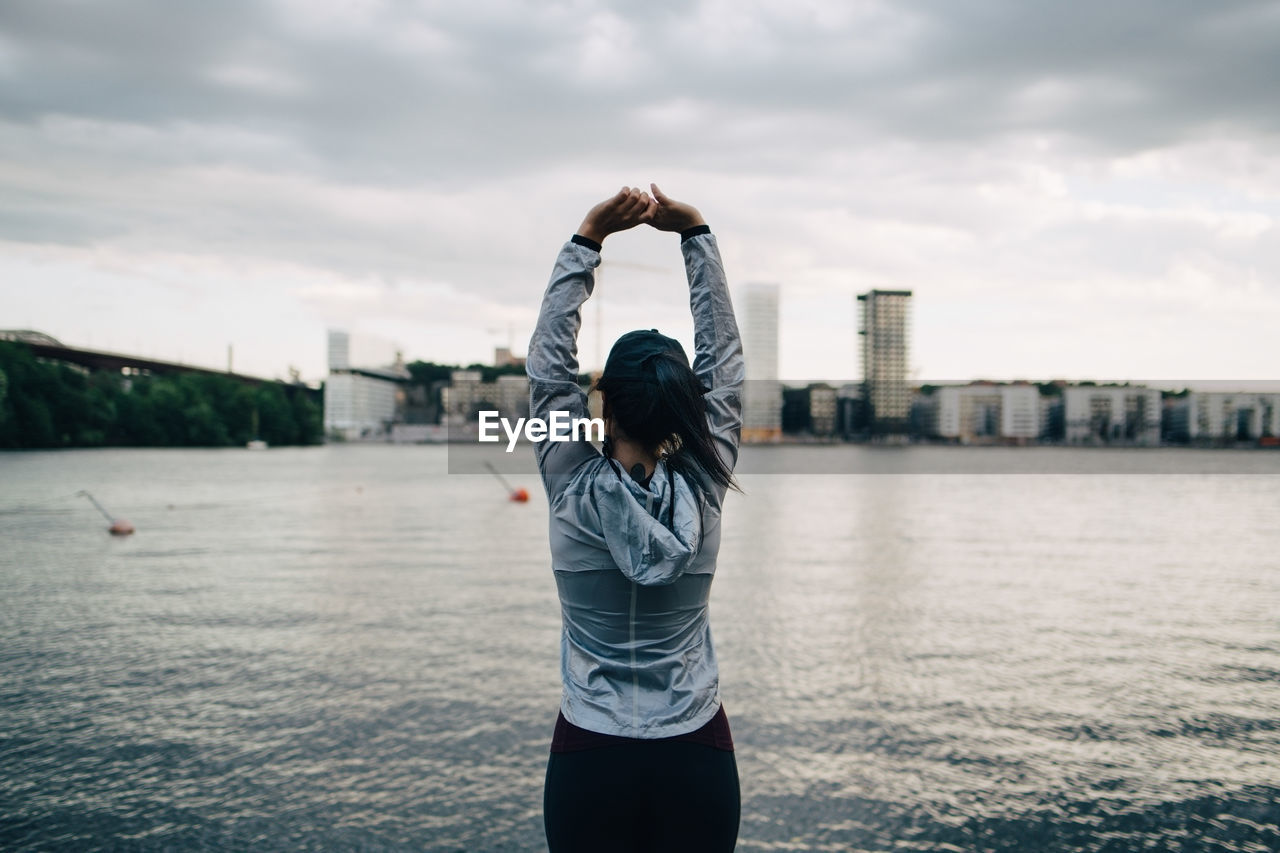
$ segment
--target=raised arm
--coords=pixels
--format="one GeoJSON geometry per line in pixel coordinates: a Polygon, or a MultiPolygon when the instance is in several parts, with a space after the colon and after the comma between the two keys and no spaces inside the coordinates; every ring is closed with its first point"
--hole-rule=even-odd
{"type": "Polygon", "coordinates": [[[742,424],[742,388],[746,377],[741,342],[725,274],[715,239],[696,207],[669,199],[656,185],[650,185],[658,206],[651,224],[657,229],[681,233],[681,247],[690,289],[690,301],[695,331],[695,354],[693,369],[709,392],[705,398],[711,432],[729,468],[733,468],[737,458],[742,424]]]}
{"type": "MultiPolygon", "coordinates": [[[[543,298],[537,324],[529,344],[526,368],[530,385],[530,417],[550,420],[551,412],[564,411],[572,418],[588,417],[586,395],[578,384],[577,336],[581,326],[580,308],[594,289],[594,269],[599,265],[602,242],[609,234],[628,229],[648,220],[656,206],[649,195],[635,188],[623,187],[619,193],[594,206],[587,214],[574,237],[561,248],[543,298]]],[[[548,493],[553,495],[563,480],[556,475],[567,474],[598,451],[586,440],[563,442],[542,441],[534,444],[537,461],[548,493]]]]}
{"type": "Polygon", "coordinates": [[[586,398],[578,383],[577,337],[581,326],[580,308],[594,289],[594,268],[600,264],[599,244],[589,244],[577,234],[574,239],[564,244],[556,260],[549,283],[543,297],[535,330],[529,344],[526,367],[531,389],[530,417],[548,419],[552,411],[565,410],[577,417],[586,412],[586,398]]]}

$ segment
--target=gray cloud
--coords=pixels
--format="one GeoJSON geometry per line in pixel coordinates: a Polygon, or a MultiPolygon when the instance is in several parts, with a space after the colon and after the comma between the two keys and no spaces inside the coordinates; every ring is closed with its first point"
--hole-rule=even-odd
{"type": "Polygon", "coordinates": [[[843,299],[857,287],[947,279],[960,288],[1040,274],[1073,285],[1105,275],[1158,279],[1198,252],[1205,268],[1257,274],[1264,291],[1274,291],[1280,175],[1269,159],[1280,123],[1273,92],[1280,87],[1280,13],[1273,2],[1174,0],[1071,4],[1014,0],[887,2],[520,3],[340,2],[333,0],[186,2],[11,0],[0,6],[0,241],[270,259],[366,280],[422,279],[463,290],[480,286],[496,304],[524,304],[530,274],[542,274],[547,247],[575,222],[590,187],[669,176],[717,210],[735,259],[750,277],[772,277],[843,299]],[[1141,160],[1149,152],[1177,152],[1152,165],[1141,160]],[[1108,199],[1120,184],[1132,198],[1108,199]]]}
{"type": "Polygon", "coordinates": [[[553,163],[631,154],[686,155],[697,168],[804,167],[796,153],[839,149],[871,134],[972,141],[1014,132],[1063,135],[1116,151],[1166,144],[1224,126],[1240,132],[1274,133],[1280,17],[1271,3],[1150,0],[1116,5],[1033,2],[953,2],[852,6],[863,11],[841,15],[842,4],[705,4],[692,8],[521,4],[367,4],[367,15],[326,21],[322,4],[116,2],[87,4],[18,0],[0,10],[0,26],[19,54],[0,103],[3,116],[29,124],[50,113],[163,127],[179,124],[230,126],[289,139],[313,159],[306,165],[324,174],[364,180],[450,186],[471,176],[517,172],[553,163]],[[785,142],[784,156],[770,157],[770,148],[785,142]]]}

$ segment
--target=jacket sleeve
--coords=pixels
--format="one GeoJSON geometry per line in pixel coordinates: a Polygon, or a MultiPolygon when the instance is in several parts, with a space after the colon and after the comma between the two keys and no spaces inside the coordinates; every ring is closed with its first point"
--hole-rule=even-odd
{"type": "Polygon", "coordinates": [[[695,355],[693,369],[708,391],[705,397],[710,431],[719,452],[731,471],[736,464],[742,425],[742,391],[745,379],[745,368],[741,340],[724,271],[715,237],[707,232],[688,238],[681,243],[690,290],[690,300],[695,332],[695,355]]]}
{"type": "MultiPolygon", "coordinates": [[[[566,412],[569,418],[589,418],[586,395],[577,382],[578,367],[576,339],[581,325],[580,307],[592,293],[594,285],[594,268],[600,264],[600,254],[588,247],[569,241],[560,251],[542,301],[540,313],[528,350],[526,369],[530,385],[530,417],[550,421],[552,412],[566,412]]],[[[584,437],[577,441],[554,442],[547,440],[534,443],[535,455],[548,496],[554,499],[567,483],[567,475],[588,459],[600,454],[584,437]]]]}

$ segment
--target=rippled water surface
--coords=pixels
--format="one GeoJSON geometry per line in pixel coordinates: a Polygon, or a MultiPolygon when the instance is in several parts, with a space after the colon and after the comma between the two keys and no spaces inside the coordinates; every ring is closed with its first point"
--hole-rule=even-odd
{"type": "MultiPolygon", "coordinates": [[[[100,451],[0,455],[0,848],[7,850],[166,849],[542,850],[541,783],[558,697],[558,611],[546,540],[546,508],[533,475],[507,475],[531,490],[529,505],[509,504],[494,478],[447,473],[442,448],[335,447],[268,451],[100,451]],[[81,488],[138,525],[135,537],[112,540],[81,488]]],[[[1280,454],[1248,453],[1209,474],[1183,451],[1142,451],[1143,470],[1166,465],[1167,474],[942,474],[967,448],[903,451],[874,467],[927,473],[847,475],[752,472],[826,468],[872,448],[759,449],[744,456],[746,496],[730,496],[711,616],[744,790],[740,850],[1280,850],[1280,454]]]]}

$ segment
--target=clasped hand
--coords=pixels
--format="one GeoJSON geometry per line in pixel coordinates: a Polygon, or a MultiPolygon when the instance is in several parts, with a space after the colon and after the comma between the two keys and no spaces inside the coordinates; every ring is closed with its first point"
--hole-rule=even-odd
{"type": "Polygon", "coordinates": [[[635,187],[623,187],[618,193],[594,206],[587,214],[578,230],[579,235],[600,243],[610,234],[629,229],[641,224],[648,224],[659,230],[678,232],[704,224],[701,214],[693,206],[670,199],[655,184],[651,184],[652,195],[635,187]]]}

